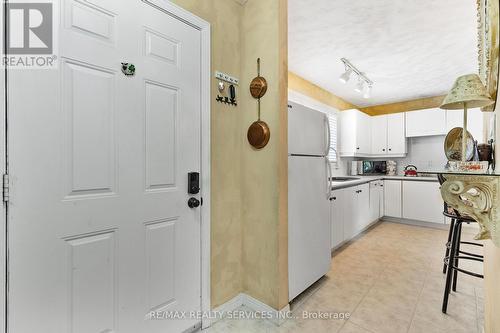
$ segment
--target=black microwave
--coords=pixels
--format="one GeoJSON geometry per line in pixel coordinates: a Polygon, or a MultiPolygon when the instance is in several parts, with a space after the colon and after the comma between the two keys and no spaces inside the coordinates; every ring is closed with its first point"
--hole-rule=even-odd
{"type": "Polygon", "coordinates": [[[363,175],[377,175],[386,174],[387,172],[387,162],[385,161],[362,161],[362,166],[361,170],[363,175]]]}

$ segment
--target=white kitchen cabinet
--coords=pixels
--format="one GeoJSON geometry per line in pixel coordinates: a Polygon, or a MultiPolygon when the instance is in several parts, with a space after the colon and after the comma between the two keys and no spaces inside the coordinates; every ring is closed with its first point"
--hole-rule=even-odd
{"type": "Polygon", "coordinates": [[[333,249],[341,245],[344,241],[344,215],[346,200],[346,189],[339,189],[332,192],[330,199],[331,205],[330,204],[331,210],[331,248],[333,249]]]}
{"type": "Polygon", "coordinates": [[[340,112],[340,144],[339,155],[347,157],[360,156],[369,156],[372,150],[371,143],[371,117],[368,115],[355,109],[340,112]]]}
{"type": "Polygon", "coordinates": [[[369,189],[370,187],[369,196],[370,194],[369,203],[370,201],[369,208],[369,221],[370,223],[380,218],[380,202],[381,198],[379,188],[380,190],[380,183],[377,179],[377,181],[373,181],[369,183],[369,189]]]}
{"type": "Polygon", "coordinates": [[[395,113],[397,114],[384,115],[371,117],[372,128],[371,151],[372,155],[381,157],[386,156],[406,156],[406,150],[405,121],[404,113],[395,113]]]}
{"type": "Polygon", "coordinates": [[[446,111],[438,108],[428,109],[415,111],[405,112],[406,122],[406,137],[418,137],[425,136],[442,135],[446,134],[446,111]]]}
{"type": "Polygon", "coordinates": [[[375,116],[371,118],[372,126],[372,142],[371,151],[373,155],[382,155],[382,156],[387,154],[388,132],[388,126],[387,115],[381,115],[379,116],[375,116]]]}
{"type": "Polygon", "coordinates": [[[346,202],[344,206],[344,239],[348,240],[353,238],[366,228],[370,224],[369,203],[369,185],[367,184],[357,186],[348,188],[346,191],[345,198],[346,202]]]}
{"type": "MultiPolygon", "coordinates": [[[[468,115],[467,128],[474,138],[476,140],[480,143],[484,142],[483,137],[483,130],[484,126],[483,121],[483,113],[478,108],[468,110],[468,115]]],[[[463,110],[446,110],[446,134],[452,129],[456,127],[463,128],[463,110]]]]}
{"type": "Polygon", "coordinates": [[[385,212],[384,191],[384,182],[383,180],[379,180],[378,190],[379,192],[379,199],[380,197],[379,204],[380,208],[379,209],[379,218],[381,218],[385,215],[384,210],[385,212]]]}
{"type": "Polygon", "coordinates": [[[403,204],[403,210],[402,212],[403,218],[428,222],[443,224],[445,220],[443,214],[443,202],[440,191],[440,186],[438,182],[412,181],[404,181],[402,185],[403,187],[403,196],[402,200],[403,204]]]}
{"type": "Polygon", "coordinates": [[[387,152],[389,156],[402,156],[406,154],[407,150],[405,130],[405,117],[404,113],[398,113],[394,114],[387,115],[387,152]]]}
{"type": "Polygon", "coordinates": [[[398,180],[384,180],[384,215],[386,216],[400,218],[402,217],[402,181],[398,180]]]}

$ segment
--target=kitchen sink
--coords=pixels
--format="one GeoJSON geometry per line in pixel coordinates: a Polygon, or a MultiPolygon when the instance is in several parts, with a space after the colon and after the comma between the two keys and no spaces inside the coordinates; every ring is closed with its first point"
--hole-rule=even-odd
{"type": "Polygon", "coordinates": [[[342,182],[349,181],[358,180],[361,178],[355,177],[333,177],[332,176],[331,181],[336,182],[342,182]]]}

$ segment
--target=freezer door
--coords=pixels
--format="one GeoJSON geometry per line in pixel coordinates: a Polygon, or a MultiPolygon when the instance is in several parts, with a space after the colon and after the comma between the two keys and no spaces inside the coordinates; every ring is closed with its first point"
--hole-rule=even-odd
{"type": "Polygon", "coordinates": [[[306,107],[297,103],[289,102],[288,113],[288,136],[289,154],[312,155],[322,156],[326,155],[329,147],[329,129],[327,116],[323,113],[306,107]]]}
{"type": "Polygon", "coordinates": [[[330,218],[329,199],[327,195],[327,164],[324,157],[305,157],[289,156],[289,163],[288,217],[289,225],[289,301],[293,299],[329,271],[331,257],[330,240],[330,218]]]}

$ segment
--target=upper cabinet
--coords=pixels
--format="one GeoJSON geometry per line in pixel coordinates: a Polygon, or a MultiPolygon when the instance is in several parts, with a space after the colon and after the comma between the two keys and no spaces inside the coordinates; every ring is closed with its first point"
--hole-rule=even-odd
{"type": "Polygon", "coordinates": [[[406,152],[405,124],[404,113],[398,113],[396,114],[391,114],[371,117],[372,129],[372,137],[371,141],[372,155],[377,156],[398,157],[405,156],[406,152]]]}
{"type": "Polygon", "coordinates": [[[340,112],[340,145],[339,154],[342,156],[364,156],[371,155],[371,117],[368,115],[358,110],[353,109],[340,112]]]}
{"type": "Polygon", "coordinates": [[[425,136],[444,135],[447,133],[446,128],[446,111],[438,108],[432,108],[434,109],[429,109],[407,112],[406,113],[406,137],[418,137],[425,136]]]}

